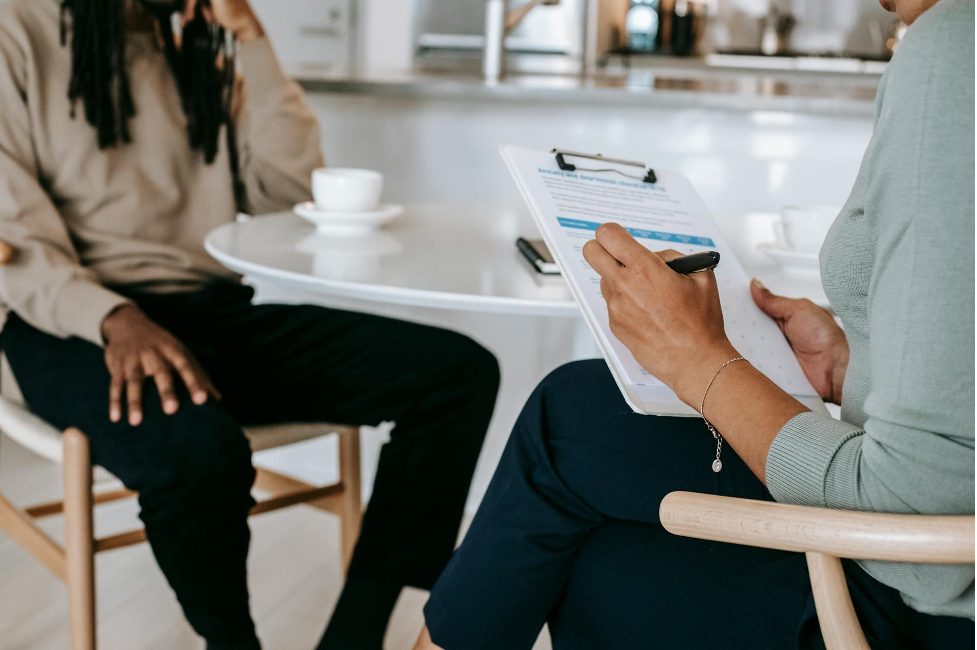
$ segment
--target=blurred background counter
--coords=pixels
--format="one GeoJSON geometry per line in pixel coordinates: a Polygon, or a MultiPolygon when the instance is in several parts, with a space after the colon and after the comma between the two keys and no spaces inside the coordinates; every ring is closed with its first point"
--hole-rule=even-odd
{"type": "Polygon", "coordinates": [[[683,108],[711,108],[723,110],[771,110],[862,117],[871,117],[874,97],[880,75],[874,72],[818,71],[759,71],[747,69],[717,69],[701,60],[675,57],[657,61],[657,65],[613,73],[578,75],[558,73],[511,73],[496,83],[488,82],[469,66],[382,70],[330,69],[298,64],[289,65],[289,73],[310,93],[348,93],[395,96],[425,99],[477,99],[488,102],[507,101],[548,101],[575,104],[683,108]]]}

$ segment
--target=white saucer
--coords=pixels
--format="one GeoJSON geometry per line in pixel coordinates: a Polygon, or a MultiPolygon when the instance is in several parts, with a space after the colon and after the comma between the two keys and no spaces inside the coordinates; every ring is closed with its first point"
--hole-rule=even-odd
{"type": "Polygon", "coordinates": [[[387,223],[399,215],[404,211],[403,206],[394,204],[380,204],[375,210],[359,212],[350,212],[328,211],[317,209],[313,202],[309,201],[295,205],[292,212],[315,225],[317,232],[324,234],[357,235],[374,230],[387,223]]]}
{"type": "Polygon", "coordinates": [[[779,243],[762,243],[757,246],[759,250],[775,260],[784,267],[788,269],[802,271],[809,273],[819,273],[820,269],[819,262],[819,257],[817,253],[800,252],[789,248],[783,244],[779,243]]]}

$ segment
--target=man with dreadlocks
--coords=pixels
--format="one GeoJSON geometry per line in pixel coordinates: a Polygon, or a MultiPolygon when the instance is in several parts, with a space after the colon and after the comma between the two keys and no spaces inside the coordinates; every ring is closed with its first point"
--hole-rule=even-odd
{"type": "Polygon", "coordinates": [[[457,333],[371,316],[309,306],[252,305],[252,292],[207,256],[201,246],[206,231],[233,219],[238,209],[259,213],[285,208],[310,196],[310,172],[322,164],[317,125],[297,86],[286,77],[246,0],[81,0],[4,0],[0,7],[0,238],[12,244],[17,256],[0,271],[0,301],[8,316],[1,335],[5,354],[29,408],[57,427],[77,426],[89,436],[95,459],[139,494],[142,518],[152,550],[191,624],[212,649],[259,647],[249,610],[245,565],[249,542],[248,515],[254,471],[241,425],[282,421],[397,422],[391,439],[382,449],[376,481],[344,589],[320,648],[380,648],[387,620],[403,585],[430,588],[452,552],[467,492],[498,389],[498,365],[488,351],[457,333]]]}

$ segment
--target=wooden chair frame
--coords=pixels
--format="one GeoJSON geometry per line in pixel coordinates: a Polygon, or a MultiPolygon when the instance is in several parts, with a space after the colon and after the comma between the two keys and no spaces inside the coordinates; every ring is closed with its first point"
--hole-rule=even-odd
{"type": "Polygon", "coordinates": [[[840,558],[919,563],[973,564],[975,560],[975,516],[905,515],[843,511],[684,492],[672,492],[662,501],[659,514],[663,526],[671,533],[682,536],[773,549],[805,553],[821,629],[827,650],[870,650],[852,604],[840,558]]]}
{"type": "MultiPolygon", "coordinates": [[[[70,646],[72,650],[94,650],[96,646],[96,621],[94,559],[96,553],[140,543],[146,540],[144,529],[137,529],[100,539],[94,538],[93,509],[98,504],[136,496],[135,492],[123,488],[93,494],[93,466],[87,437],[76,428],[69,428],[62,435],[63,500],[19,509],[0,494],[0,530],[6,531],[12,538],[67,585],[70,646]],[[36,525],[35,519],[62,513],[65,519],[65,543],[64,548],[36,525]]],[[[341,545],[343,568],[347,568],[360,530],[362,510],[359,429],[354,427],[337,427],[333,430],[339,435],[339,483],[318,487],[268,469],[256,467],[256,488],[271,495],[251,508],[251,516],[303,503],[338,515],[341,520],[341,545]]],[[[7,242],[0,239],[0,267],[13,260],[15,249],[7,242]]]]}
{"type": "MultiPolygon", "coordinates": [[[[20,509],[0,495],[0,527],[67,586],[70,646],[72,650],[92,650],[96,649],[95,554],[140,543],[146,540],[144,529],[136,529],[102,538],[95,538],[93,519],[94,507],[99,504],[136,496],[135,492],[122,488],[93,494],[93,468],[88,438],[78,429],[70,428],[63,433],[63,466],[64,500],[20,509]],[[35,519],[64,513],[65,525],[65,543],[64,548],[36,525],[35,519]]],[[[341,518],[341,544],[343,567],[347,569],[361,524],[360,452],[358,428],[340,427],[335,430],[339,437],[340,481],[331,485],[318,487],[258,466],[255,488],[270,494],[252,508],[251,515],[269,512],[303,503],[335,514],[341,518]]]]}

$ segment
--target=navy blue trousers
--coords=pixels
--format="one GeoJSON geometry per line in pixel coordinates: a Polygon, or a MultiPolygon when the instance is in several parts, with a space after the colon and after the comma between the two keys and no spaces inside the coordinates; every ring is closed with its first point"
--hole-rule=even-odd
{"type": "MultiPolygon", "coordinates": [[[[530,649],[544,624],[549,623],[555,649],[636,650],[642,648],[822,648],[804,555],[675,537],[659,526],[658,507],[666,493],[682,490],[771,501],[771,495],[730,448],[724,448],[722,472],[710,471],[716,444],[700,419],[641,416],[630,412],[602,360],[568,364],[548,376],[531,396],[517,423],[492,482],[467,535],[432,592],[424,613],[434,642],[447,650],[530,649]]],[[[920,615],[903,604],[897,592],[870,577],[852,562],[845,567],[853,600],[870,641],[876,649],[972,647],[974,624],[970,620],[920,615]]]]}

